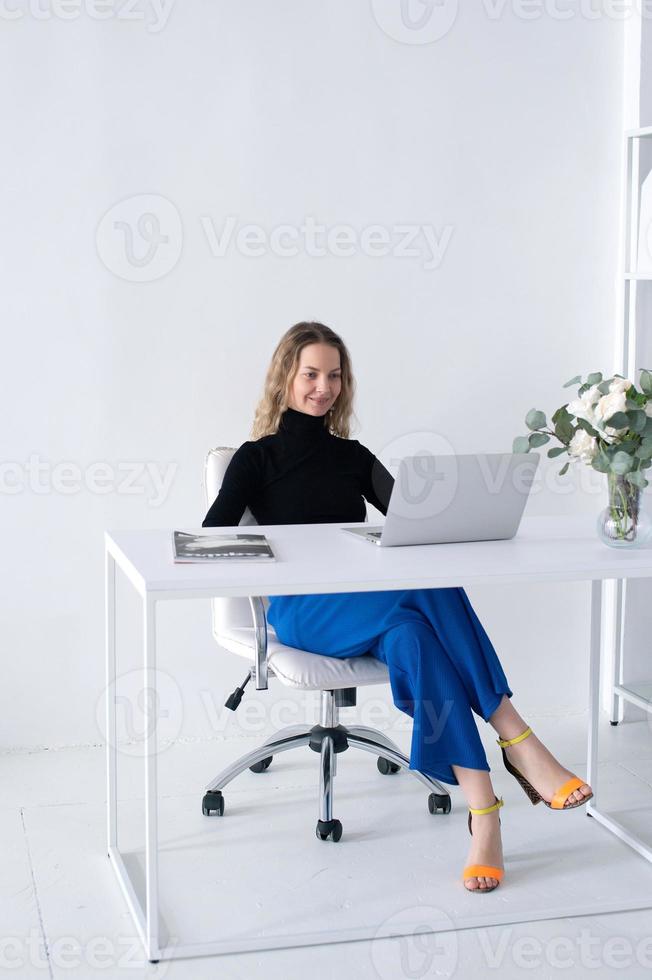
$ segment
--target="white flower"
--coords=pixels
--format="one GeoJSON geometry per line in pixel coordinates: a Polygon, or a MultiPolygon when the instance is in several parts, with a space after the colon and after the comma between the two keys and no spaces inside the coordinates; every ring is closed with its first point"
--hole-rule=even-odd
{"type": "Polygon", "coordinates": [[[593,385],[579,398],[571,402],[566,406],[569,413],[578,418],[582,418],[594,427],[596,422],[594,406],[602,397],[597,385],[593,385]]]}
{"type": "Polygon", "coordinates": [[[624,391],[617,391],[602,396],[599,400],[595,408],[595,414],[598,419],[605,422],[615,414],[619,412],[624,412],[626,407],[626,396],[624,391]]]}
{"type": "Polygon", "coordinates": [[[584,393],[583,398],[587,400],[591,404],[595,404],[602,397],[602,393],[599,389],[599,385],[597,384],[592,386],[584,393]]]}
{"type": "Polygon", "coordinates": [[[632,386],[632,382],[627,379],[616,378],[611,381],[609,388],[609,393],[621,393],[625,392],[628,388],[632,386]]]}
{"type": "Polygon", "coordinates": [[[569,456],[578,457],[583,463],[591,463],[597,452],[597,440],[583,429],[578,429],[569,444],[568,449],[569,456]]]}

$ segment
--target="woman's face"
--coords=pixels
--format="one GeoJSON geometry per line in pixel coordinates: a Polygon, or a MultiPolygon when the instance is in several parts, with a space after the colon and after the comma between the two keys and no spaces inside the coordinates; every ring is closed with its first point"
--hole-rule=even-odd
{"type": "Polygon", "coordinates": [[[339,349],[330,345],[321,343],[306,345],[301,351],[299,366],[290,390],[289,406],[294,409],[311,415],[322,416],[332,407],[341,390],[341,374],[339,349]]]}

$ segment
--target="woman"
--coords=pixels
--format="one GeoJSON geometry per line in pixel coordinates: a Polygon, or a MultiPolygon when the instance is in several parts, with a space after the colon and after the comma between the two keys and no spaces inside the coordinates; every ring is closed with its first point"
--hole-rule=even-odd
{"type": "MultiPolygon", "coordinates": [[[[554,810],[583,805],[592,795],[591,787],[562,767],[530,730],[509,700],[513,696],[495,651],[462,587],[337,594],[270,597],[268,619],[282,643],[325,655],[347,658],[368,652],[388,665],[394,704],[414,719],[409,767],[461,788],[469,807],[468,826],[473,838],[463,878],[467,890],[484,893],[497,887],[503,876],[499,810],[503,803],[493,792],[487,760],[473,716],[474,711],[497,731],[506,767],[517,779],[534,804],[542,800],[554,810]]],[[[393,483],[392,475],[366,447],[348,437],[354,390],[350,354],[340,337],[326,326],[313,322],[296,324],[282,337],[273,355],[251,433],[253,440],[244,443],[232,456],[218,496],[205,517],[203,527],[236,526],[248,505],[259,524],[351,522],[366,520],[364,497],[385,515],[393,483]]]]}

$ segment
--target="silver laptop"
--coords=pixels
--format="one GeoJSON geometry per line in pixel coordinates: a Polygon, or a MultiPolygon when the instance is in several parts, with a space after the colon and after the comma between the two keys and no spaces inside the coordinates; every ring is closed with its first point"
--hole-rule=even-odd
{"type": "Polygon", "coordinates": [[[481,454],[406,457],[400,463],[391,494],[384,525],[341,528],[346,532],[380,546],[396,546],[505,539],[513,537],[517,532],[539,462],[539,455],[527,453],[487,453],[481,454]]]}

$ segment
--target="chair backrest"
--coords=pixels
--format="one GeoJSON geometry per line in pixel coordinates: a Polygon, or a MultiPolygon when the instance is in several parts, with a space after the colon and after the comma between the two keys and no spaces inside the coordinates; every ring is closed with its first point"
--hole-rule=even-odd
{"type": "MultiPolygon", "coordinates": [[[[212,605],[213,632],[216,639],[230,629],[240,627],[253,627],[251,608],[248,598],[213,598],[212,605]]],[[[230,461],[236,450],[231,447],[218,447],[209,450],[205,460],[203,485],[206,507],[210,506],[217,496],[230,461]]],[[[239,525],[258,525],[256,520],[247,506],[239,525]]],[[[265,610],[269,607],[269,600],[263,596],[265,610]]]]}

